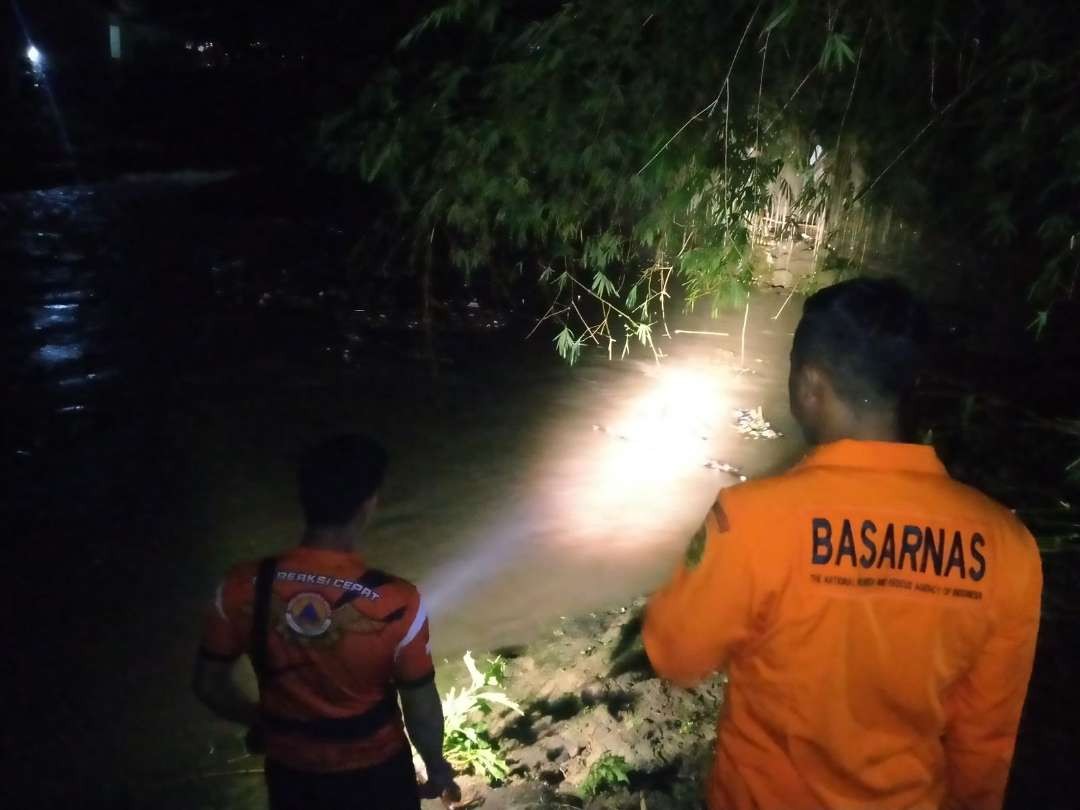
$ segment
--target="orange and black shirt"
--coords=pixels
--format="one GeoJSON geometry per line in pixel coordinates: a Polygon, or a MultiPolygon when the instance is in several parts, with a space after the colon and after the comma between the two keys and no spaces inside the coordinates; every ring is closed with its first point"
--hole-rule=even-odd
{"type": "Polygon", "coordinates": [[[710,810],[898,810],[902,808],[996,810],[1002,805],[1019,722],[1031,672],[1040,613],[1041,561],[1034,539],[1012,513],[980,493],[951,479],[931,448],[906,444],[843,441],[816,448],[802,464],[786,474],[723,491],[708,515],[706,549],[698,567],[682,569],[649,603],[643,632],[647,652],[658,673],[685,685],[726,668],[729,681],[708,795],[710,810]]]}
{"type": "MultiPolygon", "coordinates": [[[[260,680],[260,709],[265,728],[267,758],[296,769],[317,772],[336,772],[373,766],[400,752],[407,744],[395,688],[420,686],[434,679],[427,614],[417,589],[409,582],[367,567],[358,554],[301,547],[279,556],[270,598],[265,671],[260,680]]],[[[206,617],[200,652],[206,658],[229,661],[251,651],[257,562],[236,566],[219,586],[206,617]]]]}

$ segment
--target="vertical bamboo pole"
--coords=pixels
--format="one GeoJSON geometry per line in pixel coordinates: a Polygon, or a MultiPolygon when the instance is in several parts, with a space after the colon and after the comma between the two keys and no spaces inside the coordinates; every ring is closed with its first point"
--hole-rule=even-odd
{"type": "Polygon", "coordinates": [[[740,369],[746,369],[745,358],[746,336],[749,312],[750,308],[750,290],[747,290],[747,299],[744,314],[744,318],[742,326],[741,335],[740,369]]]}

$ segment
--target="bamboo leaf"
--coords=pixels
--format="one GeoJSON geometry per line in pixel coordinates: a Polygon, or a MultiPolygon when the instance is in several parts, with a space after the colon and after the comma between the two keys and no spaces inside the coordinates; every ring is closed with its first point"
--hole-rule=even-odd
{"type": "Polygon", "coordinates": [[[779,27],[785,26],[795,13],[797,6],[797,0],[788,0],[778,7],[762,29],[762,34],[767,34],[779,27]]]}

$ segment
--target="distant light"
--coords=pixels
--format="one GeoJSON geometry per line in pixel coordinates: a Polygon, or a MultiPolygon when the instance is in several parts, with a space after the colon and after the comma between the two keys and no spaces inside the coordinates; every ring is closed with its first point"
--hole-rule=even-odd
{"type": "Polygon", "coordinates": [[[26,57],[33,67],[39,67],[43,61],[43,55],[34,45],[30,45],[27,49],[26,53],[26,57]]]}
{"type": "Polygon", "coordinates": [[[194,48],[194,43],[191,41],[187,41],[185,44],[185,49],[188,50],[193,50],[194,48]]]}
{"type": "Polygon", "coordinates": [[[198,53],[203,53],[206,49],[205,45],[200,44],[197,49],[198,53]]]}
{"type": "Polygon", "coordinates": [[[109,26],[110,52],[112,60],[122,60],[122,40],[121,29],[119,25],[114,24],[109,26]]]}

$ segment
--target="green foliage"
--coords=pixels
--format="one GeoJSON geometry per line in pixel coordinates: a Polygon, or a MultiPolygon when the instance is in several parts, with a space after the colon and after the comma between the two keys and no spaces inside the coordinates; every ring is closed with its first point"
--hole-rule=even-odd
{"type": "Polygon", "coordinates": [[[1042,310],[1037,312],[1033,320],[1029,325],[1029,329],[1034,331],[1037,339],[1042,337],[1044,331],[1048,324],[1049,318],[1049,314],[1048,310],[1042,310]]]}
{"type": "Polygon", "coordinates": [[[555,339],[556,349],[561,357],[571,365],[575,364],[579,358],[584,339],[581,337],[576,337],[569,327],[564,327],[558,334],[555,339]]]}
{"type": "Polygon", "coordinates": [[[855,54],[848,42],[847,37],[841,33],[832,33],[827,36],[820,60],[820,67],[824,70],[832,69],[839,70],[843,69],[844,65],[855,61],[855,54]]]}
{"type": "Polygon", "coordinates": [[[609,791],[620,785],[629,785],[629,765],[623,757],[606,752],[592,766],[581,787],[581,794],[585,799],[590,799],[604,792],[609,791]]]}
{"type": "MultiPolygon", "coordinates": [[[[404,40],[394,63],[364,87],[354,105],[324,123],[322,138],[330,162],[380,189],[388,204],[369,232],[394,234],[372,243],[408,244],[408,267],[451,265],[468,275],[520,265],[548,283],[556,348],[570,362],[588,345],[627,352],[635,342],[653,349],[671,300],[718,309],[735,302],[751,281],[755,218],[773,197],[786,198],[793,215],[824,215],[831,236],[855,233],[850,221],[875,222],[887,208],[907,229],[988,242],[1002,262],[1001,283],[1027,289],[1041,312],[1072,299],[1080,266],[1080,222],[1074,204],[1080,184],[1080,96],[1072,85],[1080,69],[1080,50],[1058,32],[1080,28],[1080,9],[1064,0],[1016,5],[1007,16],[984,13],[978,4],[890,0],[874,4],[810,2],[605,0],[563,5],[490,0],[451,0],[427,14],[404,40]],[[799,173],[798,189],[779,173],[785,165],[799,173]],[[811,167],[807,158],[819,144],[825,154],[811,167]]],[[[866,248],[847,245],[850,260],[866,248]]]]}
{"type": "Polygon", "coordinates": [[[448,760],[458,771],[475,774],[494,784],[504,781],[509,774],[509,766],[499,752],[496,742],[492,740],[483,721],[496,704],[521,714],[521,708],[501,690],[505,679],[505,663],[501,658],[489,659],[485,670],[480,670],[470,652],[465,652],[464,662],[470,676],[470,685],[457,689],[452,687],[443,699],[444,727],[444,752],[448,760]]]}

